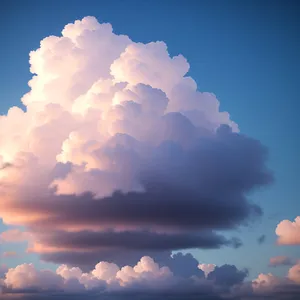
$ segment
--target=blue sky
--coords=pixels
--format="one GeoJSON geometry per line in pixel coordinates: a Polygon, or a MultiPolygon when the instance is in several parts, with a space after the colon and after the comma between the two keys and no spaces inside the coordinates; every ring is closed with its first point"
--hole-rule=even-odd
{"type": "MultiPolygon", "coordinates": [[[[293,220],[300,213],[299,185],[300,181],[299,160],[300,141],[298,132],[299,94],[300,43],[299,34],[300,22],[297,18],[297,1],[186,1],[175,1],[2,1],[0,38],[1,42],[0,54],[0,112],[5,113],[10,106],[19,105],[20,97],[29,90],[27,83],[30,78],[28,58],[29,51],[39,47],[39,41],[48,35],[59,35],[65,24],[88,15],[94,16],[101,22],[110,22],[116,33],[128,34],[134,41],[147,42],[161,40],[165,42],[171,55],[184,54],[191,66],[189,74],[197,81],[199,91],[214,92],[220,101],[222,110],[230,112],[232,119],[239,124],[241,132],[258,139],[269,148],[270,156],[268,165],[273,170],[275,177],[274,184],[250,195],[251,199],[260,204],[265,212],[263,218],[250,227],[242,228],[234,233],[243,239],[244,246],[238,249],[203,250],[191,251],[200,262],[219,264],[228,263],[243,267],[250,267],[250,276],[254,277],[259,272],[266,272],[270,270],[267,265],[270,257],[278,255],[288,255],[296,258],[299,253],[297,246],[276,246],[275,227],[283,219],[293,220]],[[266,241],[258,246],[257,239],[261,234],[266,234],[266,241]]],[[[6,260],[7,265],[14,265],[22,261],[37,261],[36,257],[31,255],[18,261],[6,260]]],[[[21,249],[14,246],[4,245],[3,251],[21,249]]],[[[278,268],[272,273],[285,274],[286,269],[278,268]]]]}

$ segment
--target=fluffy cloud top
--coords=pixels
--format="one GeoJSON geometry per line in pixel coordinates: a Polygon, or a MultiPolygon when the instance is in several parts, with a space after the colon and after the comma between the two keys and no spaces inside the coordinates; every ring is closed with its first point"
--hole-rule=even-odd
{"type": "Polygon", "coordinates": [[[300,284],[300,260],[297,264],[290,268],[288,274],[288,278],[290,279],[298,284],[300,284]]]}
{"type": "Polygon", "coordinates": [[[99,262],[92,271],[85,273],[78,267],[69,267],[66,265],[62,265],[57,268],[56,273],[46,270],[37,270],[33,264],[24,264],[7,270],[4,279],[4,283],[7,288],[11,290],[22,290],[22,291],[35,289],[39,291],[49,290],[62,290],[67,291],[90,290],[95,289],[100,290],[117,291],[128,288],[131,289],[143,288],[155,290],[160,287],[162,289],[167,289],[171,286],[175,287],[179,279],[183,277],[177,277],[171,272],[169,268],[165,266],[161,267],[150,257],[142,257],[134,267],[128,266],[120,267],[113,263],[103,262],[99,262]]]}
{"type": "Polygon", "coordinates": [[[276,233],[278,237],[278,244],[283,245],[300,245],[300,216],[297,216],[294,222],[288,220],[284,220],[280,222],[277,226],[276,231],[276,233]]]}
{"type": "Polygon", "coordinates": [[[135,264],[141,256],[149,255],[161,261],[167,261],[171,250],[193,248],[215,248],[240,245],[236,240],[217,234],[218,230],[229,230],[245,224],[261,213],[261,209],[247,199],[246,195],[255,188],[269,183],[273,179],[265,165],[267,152],[260,142],[239,133],[238,126],[230,118],[229,113],[221,111],[219,102],[214,94],[198,91],[195,81],[187,75],[189,68],[187,60],[181,55],[170,57],[165,42],[153,42],[146,44],[133,42],[128,36],[114,34],[110,24],[100,24],[94,17],[87,17],[65,26],[61,36],[49,36],[42,40],[38,49],[30,53],[30,71],[34,74],[29,83],[31,90],[22,99],[26,111],[16,107],[9,108],[8,114],[0,117],[0,216],[6,224],[23,226],[32,236],[30,250],[39,254],[47,261],[91,267],[100,260],[117,263],[121,266],[135,264]]]}
{"type": "Polygon", "coordinates": [[[198,267],[200,269],[204,272],[206,277],[207,277],[207,275],[215,269],[216,265],[214,264],[199,264],[198,267]]]}
{"type": "Polygon", "coordinates": [[[22,299],[35,299],[46,299],[53,297],[61,297],[65,299],[113,299],[120,294],[125,300],[127,296],[131,299],[138,299],[143,298],[157,300],[167,295],[172,299],[183,297],[187,299],[193,299],[201,297],[205,299],[240,299],[274,299],[278,300],[291,299],[296,299],[300,292],[300,267],[299,263],[290,268],[285,278],[280,278],[271,274],[261,274],[251,282],[244,281],[248,272],[239,270],[234,266],[226,265],[218,267],[211,271],[206,279],[194,275],[186,277],[177,276],[166,266],[160,266],[150,257],[142,257],[135,266],[125,266],[121,268],[114,263],[100,262],[89,272],[84,272],[80,268],[62,265],[57,268],[56,272],[45,270],[38,270],[31,264],[25,264],[6,270],[2,281],[3,289],[2,299],[14,299],[14,295],[22,295],[22,299]]]}
{"type": "Polygon", "coordinates": [[[287,276],[283,278],[278,277],[270,273],[268,274],[260,274],[252,283],[254,294],[259,295],[266,297],[272,297],[272,295],[274,299],[280,298],[278,299],[298,299],[300,294],[300,266],[299,262],[291,267],[288,272],[287,276]]]}
{"type": "Polygon", "coordinates": [[[52,272],[47,270],[42,270],[40,271],[35,268],[33,264],[23,264],[16,267],[17,268],[12,268],[7,271],[4,282],[7,286],[16,289],[23,289],[38,288],[42,290],[49,289],[49,290],[59,288],[62,284],[62,280],[52,272]]]}

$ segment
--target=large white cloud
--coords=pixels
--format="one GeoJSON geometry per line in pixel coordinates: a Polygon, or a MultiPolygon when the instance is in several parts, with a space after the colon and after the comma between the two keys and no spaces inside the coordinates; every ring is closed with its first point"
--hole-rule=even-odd
{"type": "Polygon", "coordinates": [[[33,240],[31,250],[41,254],[45,260],[63,263],[94,265],[99,260],[115,261],[125,249],[129,249],[121,266],[136,263],[138,259],[152,251],[156,252],[190,248],[218,248],[224,245],[234,245],[233,241],[215,233],[219,229],[231,229],[243,224],[252,216],[261,214],[260,208],[246,199],[247,192],[258,186],[270,183],[271,177],[265,165],[267,152],[260,142],[240,134],[237,124],[232,121],[228,112],[220,111],[220,103],[214,94],[198,91],[195,81],[188,76],[189,64],[182,55],[170,57],[165,42],[137,43],[124,35],[115,35],[110,24],[100,24],[94,17],[86,17],[65,26],[60,36],[49,36],[42,40],[38,49],[30,53],[30,71],[34,74],[29,83],[30,91],[21,99],[26,110],[15,107],[10,108],[7,114],[0,117],[0,216],[6,224],[26,226],[33,240]],[[102,243],[95,245],[94,233],[101,235],[102,243]],[[147,234],[148,240],[145,244],[136,233],[147,234]],[[76,246],[72,244],[74,232],[76,236],[76,246]],[[124,233],[119,240],[120,232],[124,233]]]}
{"type": "Polygon", "coordinates": [[[229,272],[224,282],[224,273],[230,270],[229,265],[221,266],[210,272],[211,276],[205,279],[195,275],[185,278],[173,274],[167,266],[159,266],[151,257],[142,257],[135,266],[125,266],[121,268],[115,264],[106,262],[99,262],[91,272],[84,272],[79,268],[62,265],[57,268],[56,272],[47,270],[38,270],[31,264],[24,264],[7,270],[1,283],[4,292],[4,296],[23,295],[34,295],[48,296],[52,293],[58,293],[67,299],[74,297],[91,297],[91,299],[99,299],[102,295],[106,297],[118,295],[131,295],[134,299],[138,299],[139,295],[152,295],[153,299],[158,299],[163,295],[168,295],[174,297],[180,296],[189,299],[196,295],[208,299],[262,299],[266,298],[279,299],[294,299],[300,292],[300,264],[298,263],[290,268],[286,277],[278,277],[272,274],[261,274],[251,282],[244,281],[235,277],[242,271],[229,272]],[[229,277],[234,280],[230,282],[226,281],[229,277]],[[94,290],[97,294],[91,294],[94,290]]]}
{"type": "Polygon", "coordinates": [[[294,265],[294,266],[290,268],[288,274],[288,278],[298,284],[300,284],[300,261],[298,261],[298,263],[294,265]]]}
{"type": "Polygon", "coordinates": [[[33,264],[23,264],[7,270],[5,275],[4,282],[5,286],[13,290],[29,290],[33,288],[40,290],[60,290],[71,291],[72,287],[76,291],[80,290],[80,287],[87,290],[104,288],[112,290],[117,290],[128,287],[133,289],[135,285],[142,287],[146,287],[155,290],[158,285],[167,288],[172,283],[174,278],[173,274],[168,267],[160,267],[151,257],[142,257],[138,263],[134,267],[128,266],[120,268],[115,264],[106,262],[99,262],[91,272],[87,273],[83,272],[79,267],[69,267],[66,265],[62,265],[57,268],[56,273],[49,270],[39,270],[35,268],[33,264]]]}

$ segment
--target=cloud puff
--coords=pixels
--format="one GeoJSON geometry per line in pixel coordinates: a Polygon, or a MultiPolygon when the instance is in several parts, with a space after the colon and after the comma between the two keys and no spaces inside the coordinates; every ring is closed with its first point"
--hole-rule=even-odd
{"type": "MultiPolygon", "coordinates": [[[[214,270],[209,273],[207,278],[195,275],[184,277],[175,274],[166,266],[161,266],[150,257],[142,257],[135,266],[125,266],[121,268],[114,263],[100,262],[89,272],[83,272],[80,268],[63,265],[59,266],[55,272],[46,270],[38,270],[31,264],[24,264],[8,270],[4,278],[3,294],[1,299],[13,299],[19,295],[24,299],[47,299],[52,297],[68,299],[113,299],[149,299],[154,300],[167,299],[196,299],[200,298],[213,300],[228,299],[242,300],[247,299],[274,299],[278,300],[295,299],[300,295],[299,264],[294,265],[289,271],[287,277],[281,278],[270,274],[261,274],[251,282],[244,281],[247,274],[246,270],[239,270],[233,265],[216,266],[214,270]]],[[[176,259],[183,260],[192,257],[180,254],[176,259]]]]}
{"type": "Polygon", "coordinates": [[[293,264],[293,260],[290,258],[286,256],[278,256],[270,258],[270,260],[269,265],[274,267],[282,265],[291,265],[293,264]]]}
{"type": "Polygon", "coordinates": [[[167,266],[160,267],[151,257],[142,257],[134,267],[128,266],[120,267],[113,263],[103,262],[99,262],[92,271],[85,273],[78,267],[69,267],[66,265],[62,265],[57,268],[56,272],[45,270],[37,270],[33,264],[25,264],[9,269],[5,275],[4,283],[7,289],[7,293],[14,291],[30,292],[35,289],[37,291],[58,291],[75,292],[94,290],[111,292],[128,291],[137,291],[141,289],[152,291],[166,291],[172,288],[180,292],[181,288],[190,287],[194,287],[200,291],[206,287],[199,280],[195,281],[192,277],[185,279],[182,277],[175,276],[167,266]],[[180,281],[183,286],[176,289],[176,286],[180,281]]]}
{"type": "Polygon", "coordinates": [[[209,273],[210,273],[215,269],[216,265],[214,264],[199,264],[198,267],[200,269],[204,272],[206,277],[207,277],[209,273]]]}
{"type": "Polygon", "coordinates": [[[299,274],[300,266],[298,262],[297,264],[291,267],[288,272],[287,276],[283,278],[278,277],[270,273],[266,274],[260,274],[256,279],[252,281],[252,286],[254,295],[258,295],[266,297],[272,297],[275,299],[295,299],[299,298],[300,292],[300,285],[299,274]]]}
{"type": "Polygon", "coordinates": [[[228,112],[220,111],[220,104],[214,94],[198,91],[195,81],[188,76],[189,64],[182,54],[171,58],[164,42],[136,43],[126,36],[114,34],[110,24],[100,24],[94,17],[86,17],[65,26],[60,37],[50,36],[42,40],[38,49],[30,53],[30,71],[34,74],[29,83],[31,90],[21,99],[26,108],[11,107],[6,115],[0,117],[0,216],[6,224],[24,226],[32,236],[30,249],[49,261],[90,267],[100,260],[117,263],[121,266],[135,264],[141,256],[150,255],[159,260],[168,259],[171,250],[194,248],[218,248],[224,246],[238,246],[237,240],[218,234],[218,230],[230,230],[246,224],[262,213],[259,207],[249,201],[246,195],[255,188],[270,183],[273,178],[266,167],[267,151],[260,142],[240,133],[237,124],[232,121],[228,112]]]}
{"type": "MultiPolygon", "coordinates": [[[[247,299],[265,299],[269,298],[278,300],[295,299],[299,296],[300,286],[295,276],[289,274],[297,274],[296,267],[291,268],[286,278],[280,278],[270,274],[261,274],[251,283],[243,281],[247,272],[238,270],[235,266],[226,265],[214,268],[218,271],[212,271],[206,280],[203,276],[192,275],[184,278],[175,274],[166,266],[160,266],[150,257],[142,257],[135,266],[125,266],[121,268],[114,263],[100,262],[91,271],[86,273],[77,267],[69,267],[65,264],[58,267],[55,273],[51,271],[36,271],[32,265],[22,265],[10,270],[6,277],[5,282],[10,282],[10,289],[7,285],[4,289],[4,300],[22,293],[22,299],[46,299],[56,296],[57,300],[61,297],[73,299],[118,299],[147,299],[155,300],[167,299],[196,299],[200,298],[213,300],[228,299],[242,300],[247,299]],[[48,283],[40,286],[36,274],[42,277],[49,276],[48,283]],[[46,272],[52,272],[51,276],[46,272]]],[[[193,258],[188,254],[178,254],[177,260],[187,261],[193,258]]]]}
{"type": "Polygon", "coordinates": [[[279,286],[282,282],[282,279],[270,273],[266,274],[260,273],[256,279],[251,282],[253,282],[252,287],[253,285],[254,292],[260,292],[258,293],[270,291],[274,290],[275,286],[279,286]]]}
{"type": "Polygon", "coordinates": [[[231,286],[242,283],[244,280],[248,275],[248,271],[247,269],[243,270],[238,270],[235,265],[230,265],[224,264],[226,265],[220,266],[221,267],[216,266],[213,271],[210,272],[207,276],[208,280],[212,280],[217,284],[223,286],[231,286]]]}
{"type": "Polygon", "coordinates": [[[58,289],[62,286],[62,282],[61,278],[56,275],[52,272],[47,270],[42,270],[40,271],[35,268],[33,264],[23,264],[18,266],[15,268],[10,268],[6,273],[4,282],[7,287],[18,290],[36,288],[43,290],[47,290],[58,289]]]}
{"type": "Polygon", "coordinates": [[[288,220],[284,220],[280,222],[277,226],[276,231],[278,238],[277,242],[281,245],[296,245],[300,244],[300,216],[299,216],[297,217],[296,217],[294,222],[292,222],[288,220]]]}
{"type": "Polygon", "coordinates": [[[300,284],[300,260],[297,264],[290,268],[288,274],[288,278],[295,282],[295,283],[300,284]]]}

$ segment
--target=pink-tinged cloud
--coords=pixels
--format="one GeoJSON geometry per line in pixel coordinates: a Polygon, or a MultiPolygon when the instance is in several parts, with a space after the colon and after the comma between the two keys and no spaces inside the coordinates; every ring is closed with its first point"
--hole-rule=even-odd
{"type": "Polygon", "coordinates": [[[37,270],[33,264],[25,264],[9,269],[5,276],[4,282],[6,286],[15,289],[25,289],[36,288],[42,290],[61,289],[70,290],[70,286],[69,284],[72,279],[76,279],[77,282],[76,289],[81,285],[83,289],[92,289],[96,287],[110,287],[110,289],[118,289],[122,287],[131,286],[136,283],[141,284],[145,287],[150,287],[155,288],[155,284],[168,284],[167,281],[173,282],[173,273],[166,267],[160,267],[151,257],[142,257],[135,267],[127,266],[120,268],[115,264],[106,262],[99,262],[92,271],[88,273],[85,273],[78,268],[70,268],[65,265],[61,265],[56,271],[56,273],[48,270],[37,270]]]}
{"type": "MultiPolygon", "coordinates": [[[[196,82],[187,74],[190,66],[182,55],[170,57],[165,42],[135,43],[128,36],[115,34],[110,24],[100,24],[94,17],[86,17],[64,26],[61,36],[49,36],[42,40],[38,49],[30,52],[30,70],[34,77],[29,81],[30,91],[20,99],[27,110],[11,106],[6,115],[0,116],[0,216],[6,224],[22,226],[30,235],[30,249],[40,254],[47,261],[91,268],[100,260],[110,261],[122,266],[136,264],[141,256],[168,257],[173,249],[236,247],[241,244],[230,238],[226,238],[217,232],[236,228],[262,214],[260,207],[248,200],[247,196],[254,188],[268,184],[272,181],[272,176],[266,166],[267,149],[258,141],[239,133],[238,125],[232,120],[229,113],[221,110],[216,94],[198,91],[196,82]]],[[[4,240],[21,240],[17,233],[4,234],[4,240]]]]}
{"type": "MultiPolygon", "coordinates": [[[[48,295],[47,292],[56,294],[60,292],[67,297],[68,293],[73,293],[73,298],[78,294],[89,298],[90,292],[96,291],[98,296],[102,293],[107,297],[116,293],[120,293],[123,295],[127,293],[144,293],[158,296],[165,293],[171,296],[180,295],[199,295],[214,296],[227,290],[232,284],[226,285],[222,281],[220,285],[218,279],[221,274],[217,272],[214,280],[209,280],[201,276],[203,272],[199,272],[200,276],[194,275],[187,277],[183,277],[172,272],[169,267],[159,264],[150,257],[145,256],[141,258],[136,265],[120,267],[114,263],[104,262],[100,262],[89,272],[85,272],[77,267],[70,267],[66,265],[59,266],[55,272],[47,270],[39,270],[35,268],[33,264],[23,264],[13,268],[9,269],[4,278],[4,285],[7,295],[17,294],[19,292],[24,294],[31,293],[33,289],[37,294],[44,295],[48,295]]],[[[191,262],[189,255],[179,255],[179,261],[191,262]]],[[[228,276],[236,276],[233,273],[228,276]]],[[[233,281],[233,284],[241,282],[233,281]]]]}
{"type": "Polygon", "coordinates": [[[284,265],[291,265],[293,264],[293,260],[290,258],[286,256],[278,256],[270,258],[270,260],[269,265],[273,267],[284,265]]]}
{"type": "Polygon", "coordinates": [[[1,233],[0,234],[0,243],[16,243],[21,242],[28,241],[31,239],[31,235],[29,232],[25,232],[18,229],[10,229],[1,233]]]}
{"type": "Polygon", "coordinates": [[[297,264],[290,268],[288,274],[288,278],[298,284],[300,284],[300,260],[297,264]]]}
{"type": "Polygon", "coordinates": [[[274,287],[279,285],[280,283],[281,285],[282,280],[281,278],[276,276],[271,273],[265,274],[262,273],[258,275],[258,277],[254,280],[252,282],[252,286],[255,292],[264,292],[271,291],[275,288],[274,287]]]}
{"type": "Polygon", "coordinates": [[[84,272],[80,268],[62,265],[57,268],[56,272],[48,270],[37,270],[33,264],[24,264],[8,269],[1,283],[3,288],[3,299],[8,299],[14,295],[20,295],[28,299],[36,299],[53,296],[54,294],[58,297],[73,298],[80,297],[92,299],[98,299],[103,295],[107,299],[114,299],[118,295],[131,295],[131,299],[138,299],[144,295],[151,295],[152,299],[159,299],[167,293],[171,298],[177,299],[176,296],[184,297],[191,300],[195,296],[206,299],[274,299],[278,300],[289,299],[296,299],[300,291],[300,265],[297,264],[290,268],[286,277],[278,277],[272,274],[261,274],[251,282],[244,281],[245,276],[239,276],[243,273],[233,266],[226,265],[215,268],[207,278],[192,276],[184,278],[173,273],[168,267],[159,265],[150,257],[142,257],[135,266],[125,266],[121,268],[117,264],[106,262],[100,262],[89,272],[84,272]],[[224,274],[227,274],[227,280],[225,280],[224,274]]]}
{"type": "Polygon", "coordinates": [[[22,264],[14,268],[10,268],[6,273],[4,282],[6,286],[15,289],[19,289],[38,288],[42,290],[50,290],[54,288],[59,288],[62,286],[63,282],[62,278],[61,278],[51,271],[47,270],[42,270],[40,271],[35,268],[33,264],[22,264]]]}
{"type": "Polygon", "coordinates": [[[252,281],[252,286],[254,294],[262,296],[269,297],[273,296],[274,299],[290,299],[296,299],[300,294],[300,266],[299,262],[291,267],[288,272],[287,276],[281,277],[276,276],[271,273],[265,274],[260,274],[256,279],[252,281]]]}
{"type": "Polygon", "coordinates": [[[206,277],[207,277],[207,275],[215,269],[216,265],[214,264],[199,264],[198,267],[200,269],[204,272],[206,277]]]}
{"type": "Polygon", "coordinates": [[[277,225],[276,232],[278,239],[277,241],[279,245],[300,245],[300,216],[297,216],[294,221],[294,222],[288,220],[284,220],[282,221],[277,225]]]}

